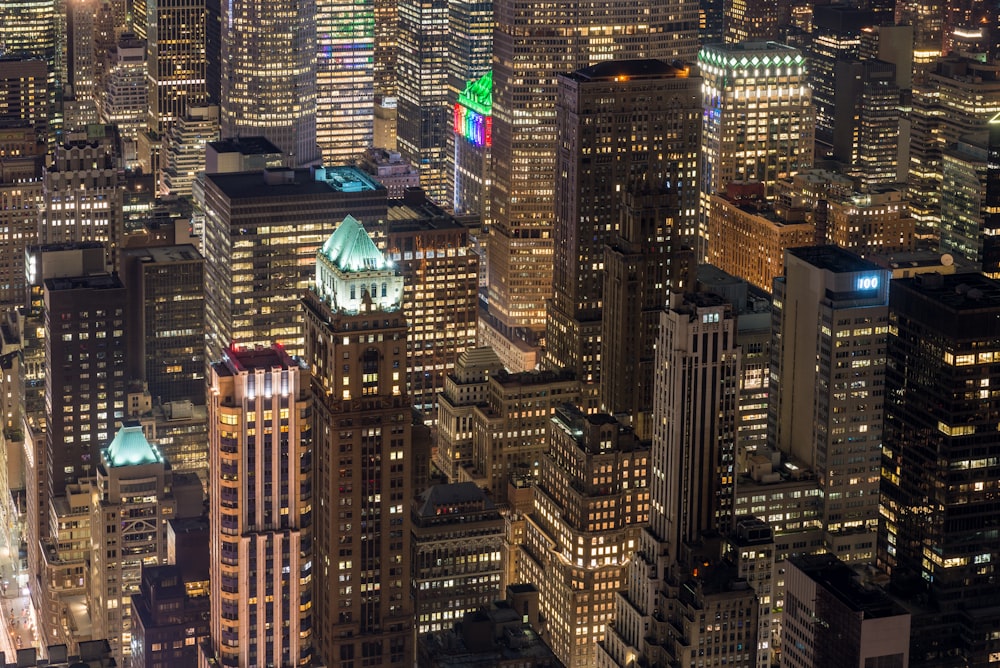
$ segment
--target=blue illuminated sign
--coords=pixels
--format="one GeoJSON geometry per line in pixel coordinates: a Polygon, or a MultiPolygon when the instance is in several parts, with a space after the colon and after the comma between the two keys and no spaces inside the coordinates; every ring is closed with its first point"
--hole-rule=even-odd
{"type": "Polygon", "coordinates": [[[879,286],[880,277],[877,275],[868,275],[864,276],[860,276],[856,278],[856,290],[861,291],[868,291],[877,289],[879,286]]]}

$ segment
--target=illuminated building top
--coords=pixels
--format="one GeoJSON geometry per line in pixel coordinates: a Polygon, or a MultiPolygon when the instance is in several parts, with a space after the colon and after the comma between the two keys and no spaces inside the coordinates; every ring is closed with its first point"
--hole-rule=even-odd
{"type": "Polygon", "coordinates": [[[352,216],[348,215],[318,251],[316,267],[316,292],[331,308],[352,313],[370,309],[393,311],[400,309],[403,286],[403,279],[377,247],[361,223],[352,216]]]}
{"type": "Polygon", "coordinates": [[[108,466],[114,467],[140,465],[154,463],[161,463],[163,459],[158,450],[148,442],[139,424],[123,424],[111,442],[103,453],[108,466]]]}
{"type": "Polygon", "coordinates": [[[492,112],[492,70],[476,81],[470,81],[466,87],[458,96],[458,104],[459,104],[484,116],[491,116],[492,112]]]}
{"type": "Polygon", "coordinates": [[[801,67],[805,65],[805,58],[798,49],[774,42],[748,42],[737,44],[711,44],[702,49],[698,55],[698,61],[703,65],[732,69],[765,68],[771,67],[794,66],[801,67]]]}

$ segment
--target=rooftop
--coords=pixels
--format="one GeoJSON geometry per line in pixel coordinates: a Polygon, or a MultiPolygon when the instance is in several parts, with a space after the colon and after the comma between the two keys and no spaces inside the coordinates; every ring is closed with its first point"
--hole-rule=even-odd
{"type": "Polygon", "coordinates": [[[262,136],[254,136],[250,137],[241,137],[224,139],[217,141],[209,142],[208,146],[212,148],[216,153],[239,153],[243,155],[255,155],[282,154],[282,150],[262,136]]]}
{"type": "Polygon", "coordinates": [[[865,271],[880,270],[879,266],[872,262],[864,259],[851,252],[834,245],[824,245],[826,246],[804,247],[787,249],[786,253],[790,256],[794,256],[815,267],[838,274],[865,271]]]}
{"type": "Polygon", "coordinates": [[[223,353],[223,359],[212,366],[220,376],[230,376],[245,371],[251,372],[257,369],[269,370],[276,367],[285,368],[298,368],[298,362],[291,357],[279,344],[274,344],[270,347],[258,347],[251,349],[241,349],[234,345],[223,353]]]}
{"type": "Polygon", "coordinates": [[[433,485],[420,496],[422,502],[417,513],[420,516],[426,517],[444,514],[454,514],[457,522],[459,517],[466,509],[474,512],[495,509],[495,503],[488,497],[483,489],[473,482],[462,482],[458,483],[433,485]]]}
{"type": "Polygon", "coordinates": [[[99,274],[99,275],[76,277],[63,277],[46,279],[44,283],[46,289],[50,291],[89,290],[124,289],[124,285],[117,275],[107,274],[99,274]]]}
{"type": "Polygon", "coordinates": [[[894,280],[894,288],[898,281],[899,288],[907,288],[952,312],[958,312],[984,309],[995,310],[1000,309],[1000,283],[980,273],[943,274],[929,273],[910,278],[894,280]]]}
{"type": "Polygon", "coordinates": [[[389,268],[389,263],[360,222],[351,215],[347,215],[323,245],[319,252],[325,256],[337,267],[345,273],[352,273],[368,271],[377,271],[389,268]]]}
{"type": "Polygon", "coordinates": [[[788,561],[833,595],[852,611],[862,613],[866,619],[888,617],[903,614],[902,610],[880,589],[866,587],[860,582],[858,573],[832,554],[789,556],[788,561]]]}
{"type": "Polygon", "coordinates": [[[144,434],[141,426],[137,423],[129,424],[124,422],[108,447],[103,450],[103,457],[109,467],[121,467],[160,463],[164,461],[157,448],[149,443],[144,434]]]}
{"type": "Polygon", "coordinates": [[[250,172],[206,174],[206,182],[211,182],[230,200],[269,197],[298,197],[339,193],[373,192],[386,189],[359,169],[352,167],[317,167],[296,169],[274,169],[261,172],[250,172]]]}
{"type": "Polygon", "coordinates": [[[622,60],[604,61],[562,76],[581,82],[600,81],[626,81],[636,79],[655,79],[669,76],[676,77],[688,77],[689,70],[661,60],[653,59],[622,60]]]}

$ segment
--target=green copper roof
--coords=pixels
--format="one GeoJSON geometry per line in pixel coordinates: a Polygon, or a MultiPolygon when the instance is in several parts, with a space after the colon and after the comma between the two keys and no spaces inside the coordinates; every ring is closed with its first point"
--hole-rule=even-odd
{"type": "Polygon", "coordinates": [[[108,466],[115,467],[159,463],[163,460],[157,449],[148,442],[140,425],[123,425],[119,430],[112,441],[104,451],[104,457],[108,466]]]}
{"type": "Polygon", "coordinates": [[[469,82],[466,87],[458,96],[458,103],[485,116],[490,116],[492,112],[492,70],[478,80],[469,82]]]}
{"type": "Polygon", "coordinates": [[[349,214],[339,225],[319,251],[343,272],[355,272],[388,269],[388,263],[360,222],[349,214]]]}

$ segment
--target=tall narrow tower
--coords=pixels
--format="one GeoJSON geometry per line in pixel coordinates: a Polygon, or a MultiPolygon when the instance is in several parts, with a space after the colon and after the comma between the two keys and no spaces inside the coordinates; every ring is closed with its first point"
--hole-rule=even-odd
{"type": "Polygon", "coordinates": [[[553,299],[548,303],[546,331],[546,367],[572,369],[578,379],[596,393],[601,381],[603,356],[602,321],[608,305],[604,295],[605,249],[622,231],[627,193],[643,190],[669,190],[673,206],[661,209],[664,226],[670,229],[694,229],[698,197],[697,158],[701,120],[701,81],[686,68],[650,59],[605,62],[558,77],[557,149],[556,153],[553,299]]]}
{"type": "Polygon", "coordinates": [[[253,0],[233,0],[222,4],[222,57],[221,124],[223,137],[264,136],[284,151],[291,166],[310,164],[318,158],[316,136],[316,2],[308,0],[272,0],[268,2],[253,0]]]}
{"type": "Polygon", "coordinates": [[[697,51],[699,10],[697,1],[683,0],[628,2],[621,0],[588,4],[585,11],[579,3],[566,0],[540,5],[532,0],[502,0],[494,4],[493,137],[492,227],[488,241],[489,309],[501,334],[509,335],[514,328],[527,328],[539,333],[545,326],[545,304],[552,294],[555,155],[557,74],[611,59],[648,58],[693,60],[697,51]]]}
{"type": "Polygon", "coordinates": [[[404,283],[359,222],[348,215],[317,253],[315,286],[306,295],[306,359],[313,372],[314,422],[318,438],[316,450],[316,579],[314,602],[319,655],[343,662],[364,657],[372,665],[411,665],[413,661],[413,614],[410,590],[411,410],[406,393],[406,323],[401,309],[404,283]]]}
{"type": "Polygon", "coordinates": [[[879,516],[879,464],[882,454],[882,417],[888,319],[889,272],[835,245],[786,250],[785,275],[775,280],[772,334],[769,421],[769,441],[775,448],[808,465],[817,475],[824,501],[822,521],[827,548],[848,562],[869,562],[874,555],[874,538],[879,516]]]}
{"type": "Polygon", "coordinates": [[[309,413],[308,373],[279,346],[249,350],[227,349],[221,361],[212,364],[209,406],[210,480],[211,635],[201,651],[219,662],[202,664],[248,668],[265,665],[308,666],[312,656],[313,619],[312,606],[315,563],[313,558],[312,523],[314,503],[312,485],[313,435],[309,413]]]}

